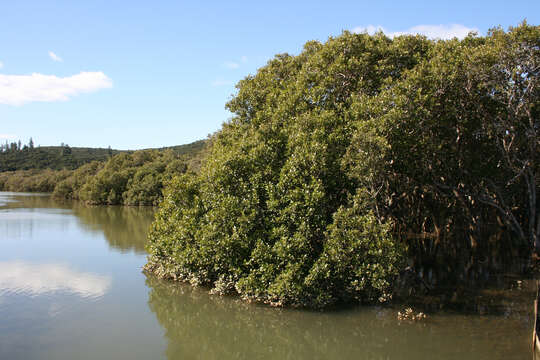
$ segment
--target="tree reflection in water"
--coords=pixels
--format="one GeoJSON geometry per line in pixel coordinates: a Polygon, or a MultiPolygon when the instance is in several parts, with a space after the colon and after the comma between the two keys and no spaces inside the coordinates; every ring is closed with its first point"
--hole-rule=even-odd
{"type": "Polygon", "coordinates": [[[32,209],[58,209],[71,210],[74,214],[88,230],[99,232],[104,234],[107,241],[110,246],[123,252],[128,252],[132,251],[138,254],[145,254],[145,246],[147,237],[147,233],[153,219],[154,207],[103,206],[88,206],[76,201],[56,201],[48,194],[3,193],[0,197],[0,209],[21,209],[25,208],[32,209]]]}
{"type": "Polygon", "coordinates": [[[529,355],[529,346],[531,322],[530,289],[526,286],[518,291],[511,301],[504,305],[506,310],[498,315],[484,315],[455,312],[441,312],[429,315],[428,320],[421,322],[399,322],[396,317],[398,307],[364,307],[323,313],[295,310],[278,309],[246,303],[236,298],[209,295],[205,290],[187,285],[163,281],[148,274],[146,284],[150,288],[148,304],[164,331],[169,344],[166,353],[168,359],[192,358],[219,359],[235,358],[302,359],[322,358],[329,359],[360,358],[373,359],[420,359],[433,356],[443,359],[502,359],[523,358],[529,355]]]}
{"type": "Polygon", "coordinates": [[[76,203],[73,207],[74,214],[80,219],[83,224],[93,230],[102,231],[110,246],[125,252],[133,251],[138,254],[144,254],[147,237],[147,233],[153,219],[154,208],[150,207],[105,206],[87,206],[76,203]]]}
{"type": "MultiPolygon", "coordinates": [[[[323,313],[272,308],[246,303],[236,298],[209,295],[206,290],[160,280],[148,275],[146,282],[149,292],[148,304],[164,331],[168,343],[166,353],[168,359],[191,358],[217,359],[238,358],[277,358],[288,359],[315,358],[420,359],[427,358],[456,359],[519,359],[530,357],[530,342],[532,325],[532,303],[535,287],[532,281],[520,281],[519,277],[509,277],[507,272],[501,272],[506,261],[497,260],[502,250],[491,255],[489,261],[470,265],[470,271],[453,293],[437,297],[432,292],[420,299],[418,306],[427,303],[428,320],[421,322],[398,322],[396,315],[404,306],[386,307],[363,307],[323,313]],[[479,281],[492,264],[500,264],[492,267],[500,272],[488,271],[490,282],[479,281]],[[471,278],[478,289],[472,290],[461,285],[471,278]],[[484,284],[492,286],[484,290],[480,289],[484,284]]],[[[19,194],[12,198],[18,201],[5,201],[1,208],[50,208],[71,210],[89,230],[104,234],[111,247],[121,251],[143,254],[147,230],[152,220],[153,208],[107,207],[88,207],[75,203],[56,203],[46,196],[26,196],[19,194]]]]}

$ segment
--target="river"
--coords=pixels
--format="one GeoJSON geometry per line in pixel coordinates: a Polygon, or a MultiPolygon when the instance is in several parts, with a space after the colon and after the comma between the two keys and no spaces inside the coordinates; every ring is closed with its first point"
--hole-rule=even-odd
{"type": "Polygon", "coordinates": [[[484,291],[467,310],[445,310],[429,313],[427,319],[419,322],[399,321],[396,314],[404,305],[358,307],[328,312],[317,312],[276,308],[242,302],[238,298],[210,295],[203,289],[163,281],[144,274],[141,269],[146,259],[144,247],[147,230],[152,220],[152,209],[121,207],[85,207],[75,202],[58,204],[47,195],[0,192],[0,360],[33,359],[369,359],[531,359],[532,304],[535,286],[532,280],[522,280],[509,274],[501,287],[484,291]]]}

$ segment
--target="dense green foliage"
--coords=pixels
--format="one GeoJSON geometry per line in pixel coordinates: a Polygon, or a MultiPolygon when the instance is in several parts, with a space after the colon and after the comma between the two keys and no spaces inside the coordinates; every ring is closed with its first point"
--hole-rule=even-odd
{"type": "Polygon", "coordinates": [[[57,184],[67,178],[73,173],[69,170],[56,170],[46,169],[44,170],[22,170],[16,171],[0,172],[0,191],[27,192],[52,192],[57,184]]]}
{"type": "Polygon", "coordinates": [[[360,97],[352,107],[354,117],[360,119],[346,160],[355,176],[374,199],[378,213],[385,218],[392,218],[401,233],[427,234],[432,238],[414,243],[416,254],[427,251],[431,257],[449,255],[443,262],[451,262],[463,249],[475,251],[482,248],[486,254],[503,232],[512,239],[515,245],[539,248],[540,220],[540,203],[535,199],[540,182],[540,60],[540,28],[523,24],[507,33],[500,29],[493,29],[487,37],[469,37],[461,41],[455,40],[439,42],[431,49],[427,60],[418,65],[399,81],[388,82],[385,90],[370,98],[360,97]]]}
{"type": "Polygon", "coordinates": [[[345,34],[324,44],[309,42],[300,56],[279,55],[255,75],[240,82],[238,95],[227,105],[236,116],[213,138],[213,146],[199,176],[186,176],[173,182],[166,195],[151,235],[149,268],[162,275],[210,285],[218,292],[238,292],[244,297],[276,304],[321,307],[345,300],[369,301],[386,297],[389,283],[399,268],[401,251],[389,232],[389,223],[380,223],[366,206],[363,194],[356,191],[356,183],[343,168],[341,160],[350,144],[353,120],[347,116],[353,92],[377,93],[385,78],[401,76],[403,70],[419,62],[429,47],[427,39],[411,37],[393,41],[381,35],[374,36],[345,34]],[[402,69],[385,63],[389,60],[402,64],[402,69]],[[351,214],[358,214],[357,218],[347,219],[351,214]]]}
{"type": "Polygon", "coordinates": [[[164,277],[210,286],[216,293],[238,293],[244,298],[280,305],[323,307],[345,301],[359,302],[388,299],[392,282],[404,264],[404,249],[408,252],[417,271],[428,263],[454,256],[462,249],[473,253],[477,247],[489,247],[496,233],[516,235],[521,245],[531,246],[540,230],[536,192],[539,182],[539,90],[540,28],[524,24],[506,33],[496,28],[486,37],[469,36],[463,40],[431,41],[419,36],[402,36],[389,39],[381,33],[374,35],[345,33],[324,43],[308,42],[299,56],[280,55],[237,85],[238,94],[226,105],[235,116],[212,138],[212,146],[200,172],[175,178],[167,189],[150,235],[148,270],[164,277]]]}
{"type": "Polygon", "coordinates": [[[122,153],[112,157],[106,163],[94,162],[84,165],[73,172],[71,176],[58,183],[54,189],[53,195],[58,198],[75,199],[80,200],[88,204],[97,205],[103,204],[112,205],[156,205],[162,199],[162,190],[164,183],[176,175],[182,174],[187,168],[186,162],[172,151],[142,150],[131,153],[122,153]]]}
{"type": "MultiPolygon", "coordinates": [[[[173,176],[183,174],[188,168],[193,172],[199,168],[201,159],[206,141],[198,141],[194,143],[156,150],[143,150],[132,152],[121,152],[116,155],[107,157],[107,161],[93,161],[85,164],[74,170],[65,170],[38,169],[0,172],[0,190],[7,191],[52,192],[56,198],[81,200],[87,204],[98,205],[156,205],[161,200],[164,183],[170,180],[173,176]]],[[[19,152],[31,151],[27,149],[19,152]]]]}

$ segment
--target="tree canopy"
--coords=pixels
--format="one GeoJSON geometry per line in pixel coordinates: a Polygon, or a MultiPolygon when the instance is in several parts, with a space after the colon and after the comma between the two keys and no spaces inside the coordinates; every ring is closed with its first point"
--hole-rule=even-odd
{"type": "Polygon", "coordinates": [[[235,115],[212,137],[210,151],[198,174],[188,173],[174,179],[167,189],[150,235],[148,270],[161,276],[209,286],[216,293],[239,293],[243,298],[281,305],[324,307],[339,303],[384,300],[390,296],[392,282],[418,244],[408,241],[412,234],[422,234],[422,247],[435,257],[438,248],[449,249],[465,246],[468,250],[487,245],[489,236],[502,231],[517,237],[519,244],[532,247],[540,231],[536,193],[539,184],[538,159],[539,103],[538,87],[540,28],[523,23],[507,32],[496,28],[483,38],[473,34],[462,40],[434,41],[421,36],[401,36],[391,39],[382,34],[354,34],[347,32],[324,43],[309,41],[299,55],[280,54],[237,85],[238,92],[226,106],[235,115]]]}

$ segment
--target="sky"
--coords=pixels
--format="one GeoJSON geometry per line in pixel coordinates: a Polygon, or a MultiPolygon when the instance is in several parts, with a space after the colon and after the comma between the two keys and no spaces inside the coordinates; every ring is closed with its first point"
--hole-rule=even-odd
{"type": "Polygon", "coordinates": [[[202,139],[219,129],[232,115],[225,108],[225,104],[235,93],[235,83],[262,67],[277,53],[299,54],[304,43],[310,40],[326,41],[329,36],[337,36],[345,30],[356,32],[382,30],[390,36],[406,33],[421,33],[432,38],[464,37],[470,30],[485,35],[489,28],[515,26],[525,19],[529,24],[540,25],[540,0],[444,1],[263,1],[113,1],[50,1],[0,0],[0,142],[20,140],[26,144],[31,136],[36,145],[58,145],[63,142],[71,146],[137,149],[178,145],[202,139]]]}

